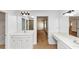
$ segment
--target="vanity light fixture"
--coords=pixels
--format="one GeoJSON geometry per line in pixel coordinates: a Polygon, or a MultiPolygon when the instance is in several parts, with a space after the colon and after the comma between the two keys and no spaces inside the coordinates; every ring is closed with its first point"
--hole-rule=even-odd
{"type": "Polygon", "coordinates": [[[21,11],[21,13],[20,13],[22,17],[23,18],[28,20],[32,20],[36,17],[32,16],[31,17],[30,11],[25,12],[27,11],[21,11]]]}
{"type": "Polygon", "coordinates": [[[70,14],[70,13],[74,12],[74,10],[70,10],[62,14],[64,15],[68,13],[70,14]]]}
{"type": "Polygon", "coordinates": [[[21,15],[29,15],[31,14],[27,11],[28,12],[22,11],[21,10],[21,15]]]}
{"type": "Polygon", "coordinates": [[[68,11],[63,13],[64,16],[74,16],[72,15],[76,14],[75,10],[70,10],[68,11]]]}

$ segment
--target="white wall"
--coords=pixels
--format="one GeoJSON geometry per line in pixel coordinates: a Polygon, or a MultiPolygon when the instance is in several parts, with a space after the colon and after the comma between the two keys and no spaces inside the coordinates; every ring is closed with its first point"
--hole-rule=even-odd
{"type": "Polygon", "coordinates": [[[17,22],[16,16],[10,15],[8,15],[8,25],[7,23],[8,27],[8,34],[16,33],[17,31],[17,24],[16,20],[17,22]]]}
{"type": "MultiPolygon", "coordinates": [[[[56,10],[33,10],[30,12],[32,16],[34,16],[35,18],[34,20],[35,20],[35,31],[34,32],[37,33],[37,31],[36,30],[37,28],[36,28],[37,26],[36,23],[37,23],[37,16],[48,16],[48,41],[49,41],[49,44],[56,44],[55,40],[52,38],[52,35],[54,32],[62,32],[62,33],[66,33],[67,34],[69,33],[69,30],[68,30],[69,29],[68,26],[69,26],[69,20],[68,20],[68,17],[65,17],[65,16],[61,16],[59,12],[60,12],[60,10],[59,11],[58,10],[56,11],[56,10]]],[[[16,24],[16,20],[14,20],[15,19],[15,16],[11,16],[9,17],[8,24],[9,27],[8,27],[8,31],[10,33],[16,32],[17,30],[16,26],[18,25],[16,24]]],[[[37,39],[34,40],[34,41],[37,41],[37,39]]],[[[37,36],[35,36],[37,38],[37,36]]],[[[61,11],[63,11],[61,10],[61,11]]],[[[13,14],[14,15],[14,14],[13,14]]],[[[36,43],[36,42],[35,43],[36,43]]]]}
{"type": "Polygon", "coordinates": [[[59,19],[59,32],[69,35],[69,17],[67,16],[60,16],[59,19]]]}
{"type": "MultiPolygon", "coordinates": [[[[55,40],[52,38],[52,33],[57,32],[59,32],[59,26],[58,19],[59,21],[58,16],[58,11],[53,11],[55,10],[51,11],[53,10],[33,10],[32,12],[31,10],[31,15],[36,16],[34,17],[41,16],[48,16],[48,38],[49,44],[56,44],[55,40]]],[[[37,19],[36,18],[36,20],[37,20],[37,19]]]]}

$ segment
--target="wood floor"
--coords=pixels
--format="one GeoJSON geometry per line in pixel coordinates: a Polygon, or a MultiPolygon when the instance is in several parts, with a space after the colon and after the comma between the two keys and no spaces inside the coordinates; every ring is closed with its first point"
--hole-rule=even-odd
{"type": "Polygon", "coordinates": [[[0,49],[5,49],[5,45],[0,45],[0,49]]]}
{"type": "Polygon", "coordinates": [[[41,30],[37,31],[37,45],[34,45],[34,49],[56,49],[58,47],[55,45],[50,44],[52,45],[48,44],[48,38],[44,31],[43,30],[39,31],[41,30]]]}

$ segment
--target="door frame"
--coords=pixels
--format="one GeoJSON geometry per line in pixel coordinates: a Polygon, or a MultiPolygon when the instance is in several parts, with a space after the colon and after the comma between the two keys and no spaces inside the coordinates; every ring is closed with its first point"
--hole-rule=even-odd
{"type": "MultiPolygon", "coordinates": [[[[49,25],[48,16],[37,16],[37,20],[38,22],[38,17],[47,17],[47,29],[48,29],[48,23],[49,25]]],[[[36,32],[38,30],[37,28],[36,32]]],[[[47,35],[47,37],[48,37],[48,36],[47,35]]],[[[37,40],[38,42],[38,39],[37,40]]],[[[48,31],[48,30],[47,30],[47,31],[48,31]]]]}

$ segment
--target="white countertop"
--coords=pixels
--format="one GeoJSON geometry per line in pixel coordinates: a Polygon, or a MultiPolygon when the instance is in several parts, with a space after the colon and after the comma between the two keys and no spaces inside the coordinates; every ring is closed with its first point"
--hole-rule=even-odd
{"type": "Polygon", "coordinates": [[[24,36],[29,35],[33,35],[33,31],[25,31],[27,32],[22,32],[10,33],[7,35],[11,35],[20,36],[24,36]]]}
{"type": "Polygon", "coordinates": [[[57,39],[55,40],[60,40],[61,41],[71,48],[72,49],[79,49],[79,44],[78,44],[73,41],[77,40],[79,43],[79,38],[69,35],[68,35],[61,33],[53,33],[53,36],[57,39]]]}

